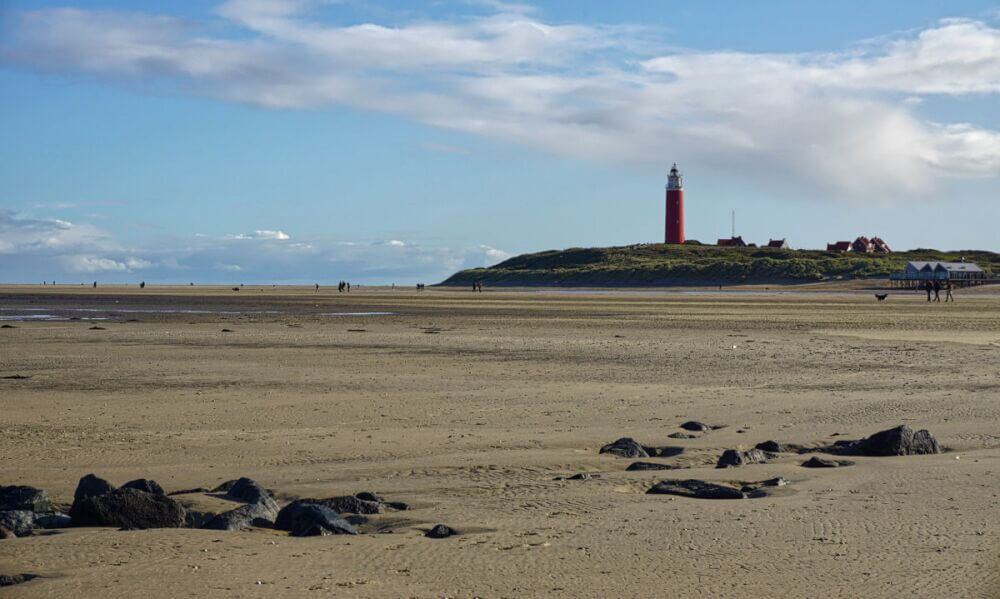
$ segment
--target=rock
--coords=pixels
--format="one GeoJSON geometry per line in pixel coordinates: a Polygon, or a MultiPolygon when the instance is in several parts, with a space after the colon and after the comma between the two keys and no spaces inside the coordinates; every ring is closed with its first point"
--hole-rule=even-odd
{"type": "Polygon", "coordinates": [[[14,575],[0,575],[0,587],[17,585],[28,581],[38,577],[37,575],[31,574],[18,574],[14,575]]]}
{"type": "Polygon", "coordinates": [[[198,487],[194,488],[172,491],[166,495],[171,496],[190,494],[201,493],[218,492],[202,487],[198,487]]]}
{"type": "Polygon", "coordinates": [[[706,432],[710,431],[714,428],[704,423],[697,421],[688,421],[681,424],[679,428],[694,432],[706,432]]]}
{"type": "Polygon", "coordinates": [[[271,499],[271,494],[264,488],[256,482],[248,478],[244,477],[235,481],[225,493],[231,498],[238,499],[250,503],[257,503],[263,500],[264,498],[271,499]]]}
{"type": "Polygon", "coordinates": [[[217,516],[217,514],[201,511],[186,509],[185,514],[185,528],[201,528],[217,516]]]}
{"type": "Polygon", "coordinates": [[[731,449],[724,451],[717,463],[716,468],[738,467],[749,464],[766,463],[770,457],[767,453],[759,449],[754,449],[747,451],[742,451],[731,449]]]}
{"type": "Polygon", "coordinates": [[[637,461],[629,465],[626,469],[626,471],[664,470],[677,469],[685,468],[683,466],[649,462],[637,461]]]}
{"type": "Polygon", "coordinates": [[[731,486],[707,482],[695,479],[685,480],[664,480],[656,484],[647,491],[648,494],[668,494],[701,499],[742,499],[746,497],[745,493],[739,489],[731,486]]]}
{"type": "Polygon", "coordinates": [[[694,439],[699,438],[699,435],[688,433],[675,432],[667,436],[670,438],[679,439],[694,439]]]}
{"type": "Polygon", "coordinates": [[[207,529],[232,531],[245,529],[254,526],[271,526],[278,513],[277,505],[272,499],[268,498],[256,503],[246,504],[214,516],[200,527],[207,529]]]}
{"type": "Polygon", "coordinates": [[[406,511],[410,509],[410,507],[407,503],[403,502],[391,501],[393,502],[386,502],[385,505],[391,509],[401,511],[406,511]]]}
{"type": "Polygon", "coordinates": [[[183,527],[185,523],[184,508],[174,500],[164,495],[156,495],[132,488],[122,488],[102,495],[92,496],[82,500],[72,516],[73,526],[111,526],[129,529],[165,528],[183,527]]]}
{"type": "Polygon", "coordinates": [[[115,490],[115,487],[107,481],[93,474],[89,474],[81,478],[75,491],[73,503],[69,513],[71,517],[75,517],[76,512],[81,502],[90,497],[99,496],[115,490]]]}
{"type": "Polygon", "coordinates": [[[784,447],[777,442],[772,440],[769,440],[764,442],[758,443],[755,448],[766,452],[775,453],[780,453],[784,451],[784,447]]]}
{"type": "Polygon", "coordinates": [[[53,529],[66,528],[70,526],[72,521],[71,517],[60,512],[52,512],[50,513],[36,514],[35,519],[35,526],[39,528],[48,529],[53,529]]]}
{"type": "Polygon", "coordinates": [[[381,503],[385,503],[383,498],[373,493],[369,492],[360,492],[354,495],[358,500],[368,501],[381,503]]]}
{"type": "Polygon", "coordinates": [[[35,520],[35,516],[34,512],[27,510],[6,510],[0,512],[0,526],[12,532],[16,536],[21,537],[31,535],[35,520]]]}
{"type": "Polygon", "coordinates": [[[28,486],[0,486],[0,510],[26,510],[34,512],[46,512],[51,510],[51,503],[47,493],[43,490],[28,486]]]}
{"type": "Polygon", "coordinates": [[[383,504],[378,502],[362,500],[354,496],[338,496],[325,499],[314,499],[308,500],[309,502],[323,505],[333,510],[338,513],[367,514],[377,514],[383,512],[383,504]]]}
{"type": "Polygon", "coordinates": [[[816,457],[815,456],[804,462],[800,466],[811,468],[829,468],[849,466],[855,463],[847,460],[833,460],[816,457]]]}
{"type": "Polygon", "coordinates": [[[568,477],[564,480],[592,480],[592,475],[588,473],[578,473],[568,477]]]}
{"type": "MultiPolygon", "coordinates": [[[[353,526],[338,513],[327,505],[322,504],[321,500],[301,499],[292,502],[280,510],[275,518],[274,527],[277,529],[303,533],[313,525],[319,525],[331,529],[332,534],[357,534],[353,526]]],[[[314,536],[301,534],[296,536],[314,536]]]]}
{"type": "Polygon", "coordinates": [[[121,488],[132,488],[158,495],[167,495],[159,484],[152,480],[143,478],[130,481],[123,484],[121,488]]]}
{"type": "Polygon", "coordinates": [[[903,425],[898,427],[877,433],[854,444],[852,449],[864,455],[871,456],[896,456],[930,454],[936,454],[941,453],[939,444],[930,432],[926,430],[915,431],[908,426],[903,425]]]}
{"type": "Polygon", "coordinates": [[[458,531],[444,524],[438,524],[425,533],[425,537],[435,539],[446,538],[458,534],[458,531]]]}
{"type": "Polygon", "coordinates": [[[17,538],[13,531],[3,526],[0,526],[0,540],[10,539],[13,538],[17,538]]]}
{"type": "Polygon", "coordinates": [[[238,481],[238,479],[234,479],[222,483],[210,490],[215,493],[227,493],[238,481]]]}
{"type": "Polygon", "coordinates": [[[631,458],[646,458],[650,457],[645,448],[631,438],[620,438],[614,442],[606,445],[600,448],[599,453],[608,453],[622,457],[631,458]]]}
{"type": "Polygon", "coordinates": [[[279,512],[275,522],[275,528],[290,531],[292,536],[314,536],[332,534],[357,534],[356,529],[336,512],[327,506],[302,500],[297,500],[287,505],[279,512]]]}

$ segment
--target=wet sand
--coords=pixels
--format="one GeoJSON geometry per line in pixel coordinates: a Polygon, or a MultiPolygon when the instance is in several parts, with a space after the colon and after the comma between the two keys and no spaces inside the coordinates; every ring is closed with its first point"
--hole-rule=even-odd
{"type": "Polygon", "coordinates": [[[0,315],[37,313],[104,320],[3,321],[16,328],[0,329],[0,378],[0,393],[0,484],[28,484],[46,489],[58,503],[70,503],[77,479],[92,471],[118,484],[137,477],[153,478],[170,491],[251,476],[286,499],[374,491],[415,508],[377,517],[386,533],[299,539],[266,528],[249,531],[69,529],[56,534],[0,541],[0,573],[35,573],[42,577],[2,591],[9,597],[305,597],[433,597],[598,596],[997,597],[1000,588],[1000,297],[985,292],[960,294],[957,303],[929,305],[916,293],[895,294],[882,304],[866,293],[718,294],[581,293],[357,290],[349,294],[288,288],[74,288],[0,287],[0,315]],[[857,438],[900,424],[929,429],[948,450],[942,455],[853,459],[857,465],[838,469],[802,469],[803,456],[788,453],[767,464],[717,471],[713,465],[723,450],[770,440],[819,447],[838,439],[857,438]],[[759,480],[778,476],[790,481],[781,494],[761,499],[713,501],[644,494],[660,479],[759,480]],[[632,460],[597,454],[600,446],[625,435],[647,444],[684,447],[679,457],[654,459],[688,469],[626,472],[632,460]],[[726,426],[693,439],[669,438],[690,419],[726,426]],[[464,534],[444,540],[425,539],[421,529],[445,522],[464,534]],[[588,481],[552,480],[579,472],[601,475],[588,481]]]}

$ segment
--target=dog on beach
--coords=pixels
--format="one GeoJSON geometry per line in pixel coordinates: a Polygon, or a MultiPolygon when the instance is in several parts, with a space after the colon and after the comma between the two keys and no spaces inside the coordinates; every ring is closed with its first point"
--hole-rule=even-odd
{"type": "Polygon", "coordinates": [[[884,293],[882,294],[875,294],[876,299],[880,302],[884,301],[887,297],[888,293],[884,293]]]}

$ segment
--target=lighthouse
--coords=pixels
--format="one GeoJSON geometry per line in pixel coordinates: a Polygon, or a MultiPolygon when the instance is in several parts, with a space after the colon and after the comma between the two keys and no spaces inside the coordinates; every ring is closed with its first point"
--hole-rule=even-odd
{"type": "Polygon", "coordinates": [[[678,169],[675,162],[669,173],[666,189],[665,244],[681,244],[685,243],[684,230],[683,201],[683,178],[678,169]]]}

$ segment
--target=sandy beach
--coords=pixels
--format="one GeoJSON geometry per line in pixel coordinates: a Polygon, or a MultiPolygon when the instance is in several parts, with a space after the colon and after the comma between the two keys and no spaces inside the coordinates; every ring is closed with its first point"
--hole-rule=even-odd
{"type": "MultiPolygon", "coordinates": [[[[32,485],[67,507],[80,477],[92,472],[116,484],[140,477],[155,479],[169,492],[249,476],[273,491],[279,502],[371,491],[412,508],[373,515],[360,535],[298,538],[263,527],[237,532],[184,529],[71,528],[0,541],[0,573],[33,573],[40,578],[2,590],[3,597],[656,597],[999,597],[1000,582],[1000,294],[962,291],[954,304],[928,304],[919,293],[892,293],[884,303],[861,291],[737,294],[428,290],[357,289],[349,294],[308,288],[64,287],[0,287],[0,353],[0,485],[32,485]],[[930,431],[947,451],[938,455],[853,458],[853,467],[803,469],[807,455],[785,451],[768,463],[716,470],[721,452],[771,440],[813,449],[903,424],[930,431]],[[779,494],[755,499],[718,501],[645,494],[664,478],[748,482],[775,477],[789,481],[779,494]],[[649,460],[682,467],[675,470],[625,471],[632,460],[597,452],[619,437],[684,449],[674,457],[649,460]],[[688,419],[722,427],[687,438],[672,437],[688,419]],[[447,539],[425,539],[423,531],[441,522],[461,532],[447,539]],[[590,473],[590,480],[563,480],[576,473],[590,473]]],[[[187,497],[206,509],[227,510],[224,499],[187,497]]]]}

